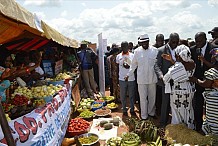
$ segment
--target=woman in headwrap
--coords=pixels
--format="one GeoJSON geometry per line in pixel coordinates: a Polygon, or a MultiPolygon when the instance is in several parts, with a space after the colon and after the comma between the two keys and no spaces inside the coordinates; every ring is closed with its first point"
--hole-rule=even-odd
{"type": "MultiPolygon", "coordinates": [[[[165,88],[165,92],[171,94],[170,97],[170,102],[172,114],[172,118],[171,123],[173,124],[177,124],[182,123],[186,124],[188,128],[194,129],[194,114],[192,104],[192,100],[194,95],[195,89],[193,83],[189,83],[189,78],[193,75],[195,67],[195,63],[191,59],[191,53],[188,47],[184,45],[179,45],[175,50],[176,61],[175,61],[173,66],[169,68],[168,72],[164,75],[165,88]]],[[[168,57],[161,56],[164,58],[170,61],[172,61],[172,57],[168,57]]]]}
{"type": "Polygon", "coordinates": [[[204,74],[205,79],[203,81],[195,77],[191,77],[190,80],[190,81],[194,82],[199,85],[207,89],[203,93],[205,99],[206,107],[206,118],[202,126],[202,129],[206,135],[211,134],[218,135],[218,48],[215,48],[211,50],[212,57],[211,60],[214,67],[211,68],[207,71],[204,74]]]}

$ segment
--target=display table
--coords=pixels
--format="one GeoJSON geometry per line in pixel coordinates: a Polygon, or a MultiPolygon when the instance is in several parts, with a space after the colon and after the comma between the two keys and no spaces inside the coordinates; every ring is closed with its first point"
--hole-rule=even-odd
{"type": "MultiPolygon", "coordinates": [[[[67,84],[67,86],[62,88],[54,97],[52,101],[53,102],[48,103],[43,107],[35,109],[31,112],[25,115],[13,120],[9,122],[9,125],[11,129],[13,137],[17,146],[56,146],[60,145],[65,135],[69,120],[71,112],[71,107],[70,105],[72,89],[72,81],[70,80],[69,84],[67,84]]],[[[0,146],[6,146],[6,140],[2,131],[1,126],[0,128],[0,146]]]]}

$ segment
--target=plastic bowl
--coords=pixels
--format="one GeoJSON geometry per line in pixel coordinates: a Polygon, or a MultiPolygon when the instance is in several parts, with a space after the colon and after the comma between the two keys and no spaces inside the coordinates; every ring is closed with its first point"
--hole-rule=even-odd
{"type": "Polygon", "coordinates": [[[88,133],[89,128],[86,129],[88,130],[81,131],[77,131],[71,132],[73,131],[67,131],[67,135],[68,137],[72,137],[77,136],[83,134],[88,133]]]}
{"type": "Polygon", "coordinates": [[[51,94],[50,96],[42,97],[34,97],[34,99],[41,99],[45,101],[47,103],[52,101],[53,97],[51,94]]]}
{"type": "Polygon", "coordinates": [[[44,101],[47,103],[52,101],[53,97],[54,96],[46,96],[45,98],[44,96],[44,101]]]}
{"type": "Polygon", "coordinates": [[[91,106],[92,110],[94,111],[103,107],[103,103],[93,102],[91,106]],[[99,106],[97,107],[94,106],[95,104],[99,104],[99,106]]]}
{"type": "Polygon", "coordinates": [[[111,114],[111,109],[109,109],[103,108],[105,109],[101,108],[103,109],[99,109],[95,111],[95,115],[99,117],[103,117],[107,116],[111,114]],[[101,114],[98,112],[102,110],[105,110],[105,113],[101,113],[101,114]]]}
{"type": "Polygon", "coordinates": [[[104,107],[105,106],[107,105],[106,101],[102,100],[97,100],[93,103],[102,103],[104,107]]]}
{"type": "Polygon", "coordinates": [[[55,86],[58,85],[64,85],[65,80],[62,80],[58,81],[48,81],[48,84],[51,84],[55,86]]]}
{"type": "Polygon", "coordinates": [[[78,141],[79,139],[79,138],[83,137],[87,137],[94,136],[98,139],[96,140],[91,143],[80,144],[83,146],[89,146],[93,145],[99,141],[99,136],[97,134],[91,133],[85,133],[87,134],[83,134],[78,136],[78,141]]]}

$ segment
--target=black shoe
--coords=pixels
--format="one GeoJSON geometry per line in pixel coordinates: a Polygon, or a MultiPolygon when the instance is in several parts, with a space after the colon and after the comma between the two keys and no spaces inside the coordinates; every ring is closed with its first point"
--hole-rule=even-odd
{"type": "Polygon", "coordinates": [[[145,121],[149,119],[147,118],[145,119],[141,119],[141,121],[145,121]]]}
{"type": "Polygon", "coordinates": [[[136,113],[134,112],[130,112],[132,116],[136,116],[136,113]]]}
{"type": "Polygon", "coordinates": [[[127,112],[123,112],[123,116],[128,116],[128,113],[127,112]]]}
{"type": "Polygon", "coordinates": [[[154,115],[155,116],[148,115],[148,117],[153,119],[157,119],[158,118],[154,115]]]}

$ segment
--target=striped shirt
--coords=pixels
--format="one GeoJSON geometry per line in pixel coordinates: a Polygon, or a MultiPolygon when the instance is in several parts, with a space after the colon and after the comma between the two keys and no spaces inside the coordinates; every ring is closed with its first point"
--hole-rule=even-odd
{"type": "MultiPolygon", "coordinates": [[[[208,134],[212,133],[213,134],[218,135],[218,90],[216,89],[208,89],[202,94],[204,94],[206,105],[206,120],[203,125],[203,128],[202,128],[205,133],[208,134]]],[[[212,68],[207,71],[206,71],[204,75],[207,80],[213,80],[218,79],[218,70],[214,68],[212,68]]]]}

